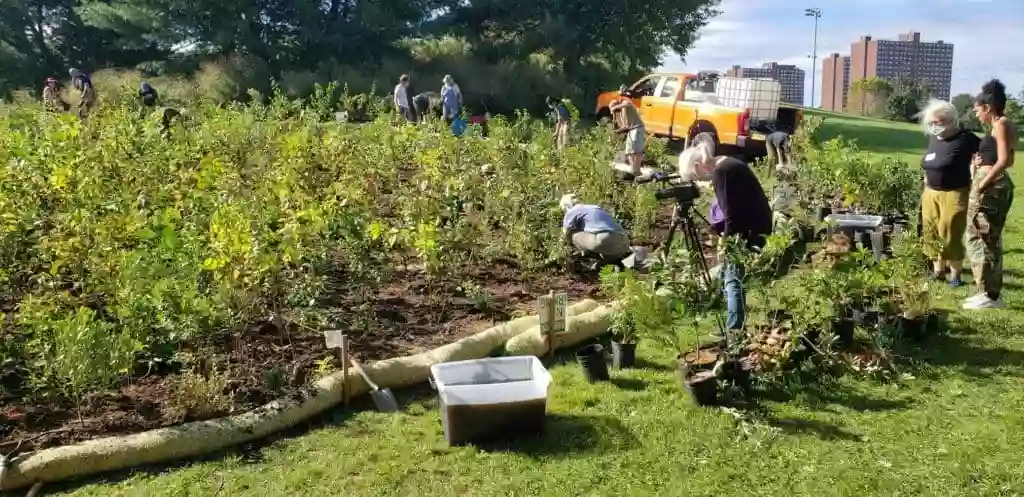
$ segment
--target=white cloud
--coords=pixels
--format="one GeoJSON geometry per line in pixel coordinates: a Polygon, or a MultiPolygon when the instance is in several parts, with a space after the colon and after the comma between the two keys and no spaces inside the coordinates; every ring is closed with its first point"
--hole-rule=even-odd
{"type": "MultiPolygon", "coordinates": [[[[954,44],[954,61],[952,81],[952,94],[978,91],[985,80],[997,76],[1014,92],[1024,89],[1024,58],[1019,54],[1024,42],[1024,3],[1018,0],[932,0],[861,0],[822,7],[823,15],[819,22],[817,45],[817,81],[820,85],[821,59],[833,52],[849,54],[850,44],[864,34],[883,39],[895,39],[900,32],[919,31],[926,40],[941,40],[954,44]]],[[[700,33],[700,37],[683,61],[673,54],[666,58],[663,67],[668,70],[723,70],[735,64],[751,68],[770,61],[796,65],[806,71],[805,102],[810,104],[811,70],[811,55],[813,44],[813,19],[803,15],[804,5],[791,5],[760,0],[722,0],[722,14],[711,21],[700,33]]],[[[816,103],[820,100],[820,88],[814,98],[816,103]]]]}

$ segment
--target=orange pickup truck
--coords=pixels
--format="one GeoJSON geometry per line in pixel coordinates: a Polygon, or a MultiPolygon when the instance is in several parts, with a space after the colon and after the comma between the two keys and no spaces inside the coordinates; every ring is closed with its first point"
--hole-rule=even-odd
{"type": "MultiPolygon", "coordinates": [[[[646,76],[625,89],[625,94],[638,109],[648,134],[672,139],[687,140],[691,143],[712,139],[716,146],[735,147],[747,153],[760,155],[764,153],[766,135],[776,131],[794,132],[802,118],[802,111],[796,108],[780,106],[778,101],[780,90],[776,81],[721,77],[714,73],[657,73],[646,76]]],[[[619,91],[601,93],[597,100],[596,112],[598,119],[610,118],[609,105],[621,96],[619,91]]]]}

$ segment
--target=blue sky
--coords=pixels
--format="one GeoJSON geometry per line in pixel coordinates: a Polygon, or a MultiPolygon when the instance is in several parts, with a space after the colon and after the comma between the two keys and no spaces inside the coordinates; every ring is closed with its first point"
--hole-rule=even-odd
{"type": "MultiPolygon", "coordinates": [[[[805,104],[810,104],[811,60],[813,41],[813,18],[803,16],[804,8],[817,7],[823,12],[818,27],[818,87],[821,80],[821,58],[833,52],[848,54],[851,43],[863,35],[894,40],[900,32],[919,31],[925,41],[941,40],[955,45],[951,93],[976,93],[983,82],[993,77],[1001,78],[1012,95],[1024,90],[1024,0],[807,0],[803,2],[756,0],[721,0],[721,13],[703,29],[699,39],[682,61],[675,53],[665,57],[664,70],[724,70],[734,64],[752,68],[771,61],[799,66],[806,71],[805,104]]],[[[820,89],[816,89],[815,103],[820,104],[820,89]]]]}

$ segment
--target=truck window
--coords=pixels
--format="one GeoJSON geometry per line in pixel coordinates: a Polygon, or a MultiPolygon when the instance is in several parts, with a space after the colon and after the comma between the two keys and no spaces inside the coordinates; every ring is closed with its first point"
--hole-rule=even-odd
{"type": "Polygon", "coordinates": [[[696,78],[691,78],[687,80],[683,100],[693,102],[702,102],[704,98],[704,94],[700,80],[696,78]]]}
{"type": "Polygon", "coordinates": [[[652,76],[642,80],[633,86],[633,88],[629,91],[634,98],[638,98],[646,96],[653,96],[658,85],[663,77],[659,76],[652,76]]]}
{"type": "Polygon", "coordinates": [[[666,77],[659,95],[660,98],[673,98],[677,92],[679,85],[679,78],[668,76],[670,77],[666,77]]]}

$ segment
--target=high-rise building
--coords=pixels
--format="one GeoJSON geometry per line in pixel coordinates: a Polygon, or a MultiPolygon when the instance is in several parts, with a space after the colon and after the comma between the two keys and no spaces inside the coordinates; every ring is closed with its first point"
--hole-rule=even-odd
{"type": "Polygon", "coordinates": [[[781,89],[780,101],[803,106],[804,98],[805,71],[793,65],[782,65],[775,62],[764,63],[760,68],[743,68],[737,65],[727,70],[727,76],[736,77],[773,79],[780,82],[781,89]]]}
{"type": "MultiPolygon", "coordinates": [[[[926,83],[933,97],[945,100],[950,99],[954,45],[939,40],[934,42],[922,41],[919,31],[899,34],[896,40],[876,40],[869,36],[863,36],[857,41],[852,43],[849,62],[843,64],[844,77],[839,74],[839,65],[835,59],[826,58],[823,64],[822,102],[828,100],[836,91],[835,81],[839,80],[843,81],[844,94],[847,94],[850,83],[858,80],[876,77],[891,81],[903,76],[926,83]],[[828,78],[834,83],[831,88],[823,82],[828,78]]],[[[830,101],[838,102],[833,96],[830,101]]],[[[838,110],[834,103],[832,109],[838,110]]]]}
{"type": "Polygon", "coordinates": [[[833,53],[823,59],[821,89],[822,93],[821,100],[822,109],[840,112],[846,108],[849,89],[851,56],[843,56],[838,53],[833,53]]]}

